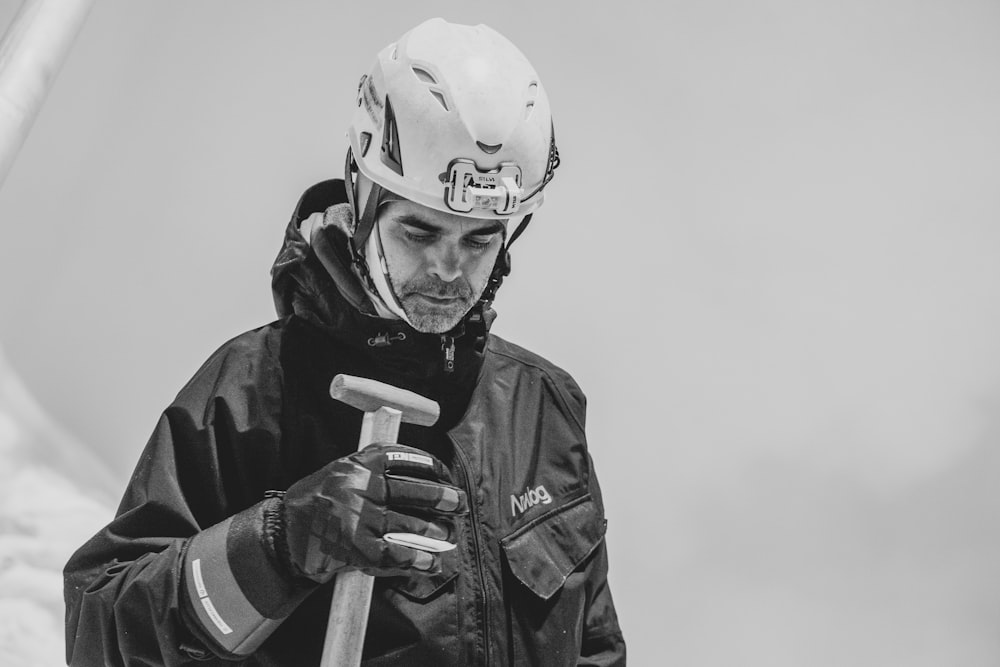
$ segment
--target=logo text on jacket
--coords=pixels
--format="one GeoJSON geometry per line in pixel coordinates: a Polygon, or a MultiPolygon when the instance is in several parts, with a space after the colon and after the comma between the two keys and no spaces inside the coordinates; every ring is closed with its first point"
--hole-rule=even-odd
{"type": "Polygon", "coordinates": [[[551,504],[552,498],[544,486],[540,485],[534,489],[526,488],[525,492],[519,495],[511,494],[511,502],[512,516],[516,517],[528,509],[539,504],[551,504]]]}

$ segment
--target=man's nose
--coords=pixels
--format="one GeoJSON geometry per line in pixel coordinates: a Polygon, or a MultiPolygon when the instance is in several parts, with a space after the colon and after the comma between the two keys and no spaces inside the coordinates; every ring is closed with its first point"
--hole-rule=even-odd
{"type": "Polygon", "coordinates": [[[431,252],[429,272],[444,282],[452,282],[462,275],[462,271],[461,266],[462,262],[460,253],[457,248],[450,244],[432,249],[431,252]]]}

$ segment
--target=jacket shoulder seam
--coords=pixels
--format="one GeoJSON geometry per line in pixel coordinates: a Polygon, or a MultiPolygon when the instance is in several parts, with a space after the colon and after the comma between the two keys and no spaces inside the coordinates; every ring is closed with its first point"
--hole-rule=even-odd
{"type": "MultiPolygon", "coordinates": [[[[586,427],[572,406],[578,403],[566,395],[565,381],[576,383],[569,373],[540,356],[510,342],[498,336],[491,334],[490,338],[494,344],[488,346],[487,351],[506,358],[525,366],[538,370],[548,378],[564,407],[571,416],[574,422],[582,432],[586,434],[586,427]],[[525,355],[517,355],[512,351],[498,349],[497,342],[509,348],[523,351],[525,355]],[[557,379],[554,370],[566,376],[566,380],[557,379]],[[534,361],[529,357],[536,357],[541,363],[534,361]]],[[[580,408],[585,410],[584,405],[580,408]]]]}

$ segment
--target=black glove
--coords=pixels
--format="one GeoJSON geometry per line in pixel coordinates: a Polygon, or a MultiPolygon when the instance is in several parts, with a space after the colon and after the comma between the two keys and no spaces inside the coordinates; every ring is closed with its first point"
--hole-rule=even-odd
{"type": "Polygon", "coordinates": [[[454,541],[456,532],[453,517],[466,512],[467,504],[464,492],[452,485],[447,468],[436,458],[420,450],[397,444],[375,444],[347,457],[335,460],[291,486],[285,494],[283,504],[285,540],[289,564],[295,575],[323,584],[341,569],[357,569],[374,576],[391,576],[404,574],[413,569],[428,572],[440,572],[440,556],[386,541],[382,535],[392,532],[413,533],[436,539],[454,541]]]}

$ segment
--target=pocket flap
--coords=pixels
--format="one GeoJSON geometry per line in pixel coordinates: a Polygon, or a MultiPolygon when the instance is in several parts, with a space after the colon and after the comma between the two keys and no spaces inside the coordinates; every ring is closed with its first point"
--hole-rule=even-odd
{"type": "Polygon", "coordinates": [[[602,516],[596,503],[588,495],[536,520],[501,540],[507,560],[513,574],[539,597],[546,600],[562,587],[570,573],[594,550],[604,537],[607,522],[602,516]]]}

